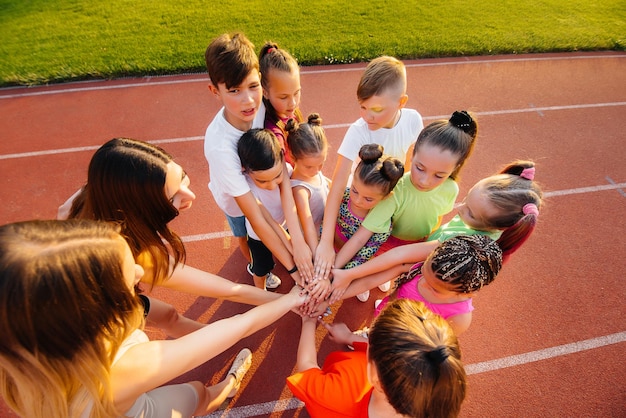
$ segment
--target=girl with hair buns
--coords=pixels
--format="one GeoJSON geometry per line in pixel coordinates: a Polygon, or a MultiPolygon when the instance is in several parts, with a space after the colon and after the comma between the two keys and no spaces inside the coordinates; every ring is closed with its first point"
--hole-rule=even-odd
{"type": "Polygon", "coordinates": [[[308,116],[308,123],[299,123],[293,119],[289,120],[286,127],[288,148],[294,168],[290,180],[298,215],[305,239],[313,254],[317,248],[324,210],[331,182],[322,174],[322,169],[327,156],[328,142],[322,125],[322,120],[318,113],[313,113],[308,116]]]}
{"type": "Polygon", "coordinates": [[[457,208],[458,213],[452,220],[439,228],[424,242],[398,246],[351,270],[333,269],[333,276],[338,280],[349,281],[379,273],[382,277],[391,275],[387,272],[399,266],[405,266],[401,272],[407,273],[412,265],[423,260],[442,242],[455,236],[480,234],[488,236],[497,241],[503,252],[504,262],[528,239],[534,230],[542,203],[542,190],[534,180],[535,164],[531,161],[518,160],[510,163],[496,174],[479,181],[470,189],[463,201],[457,208]]]}
{"type": "MultiPolygon", "coordinates": [[[[459,190],[457,182],[459,173],[473,149],[477,135],[477,122],[465,111],[455,111],[449,120],[434,121],[421,131],[415,143],[410,171],[400,179],[391,196],[373,209],[368,215],[352,238],[355,242],[354,248],[367,241],[372,234],[388,231],[392,226],[391,235],[378,251],[377,256],[397,246],[411,243],[424,241],[440,224],[443,216],[452,210],[459,190]]],[[[389,291],[389,283],[379,285],[382,291],[389,291]]],[[[341,299],[341,294],[333,295],[333,300],[341,299]]],[[[364,297],[359,300],[366,301],[368,297],[364,297]]]]}
{"type": "MultiPolygon", "coordinates": [[[[382,146],[377,144],[368,144],[361,147],[359,154],[360,161],[355,170],[351,186],[345,190],[341,203],[335,231],[335,249],[337,253],[335,260],[335,267],[349,269],[364,263],[372,257],[380,247],[388,238],[391,231],[391,224],[386,230],[369,236],[364,242],[353,240],[354,235],[360,228],[362,222],[370,212],[374,208],[389,197],[404,172],[403,163],[398,159],[384,155],[382,146]]],[[[349,283],[333,282],[332,287],[333,293],[342,286],[344,291],[349,283]]]]}
{"type": "Polygon", "coordinates": [[[316,347],[316,319],[304,316],[297,358],[296,373],[287,378],[287,384],[296,397],[303,401],[312,418],[367,417],[408,417],[415,418],[438,417],[457,417],[466,394],[466,374],[461,361],[461,354],[456,335],[444,319],[428,310],[423,303],[401,298],[389,304],[373,322],[369,335],[369,340],[354,334],[343,324],[323,324],[333,341],[355,347],[353,352],[333,352],[327,356],[322,367],[318,365],[316,347]]]}
{"type": "Polygon", "coordinates": [[[133,289],[145,271],[135,262],[131,249],[114,224],[85,220],[53,221],[17,222],[0,227],[0,364],[0,393],[8,405],[21,416],[31,418],[62,417],[83,417],[102,418],[118,416],[150,418],[203,415],[215,410],[227,399],[235,395],[250,364],[249,350],[237,359],[223,380],[214,386],[206,386],[200,381],[162,386],[223,352],[241,339],[269,325],[303,302],[304,297],[297,288],[276,300],[242,314],[215,322],[177,339],[150,341],[143,331],[143,309],[133,289]]]}
{"type": "Polygon", "coordinates": [[[287,162],[294,165],[294,161],[289,151],[287,138],[289,134],[285,128],[290,118],[301,124],[304,120],[299,108],[301,95],[300,74],[298,63],[290,53],[273,42],[266,42],[261,49],[259,56],[259,68],[261,75],[261,83],[263,91],[263,99],[266,109],[264,127],[272,131],[279,141],[282,148],[286,151],[285,156],[287,162]]]}

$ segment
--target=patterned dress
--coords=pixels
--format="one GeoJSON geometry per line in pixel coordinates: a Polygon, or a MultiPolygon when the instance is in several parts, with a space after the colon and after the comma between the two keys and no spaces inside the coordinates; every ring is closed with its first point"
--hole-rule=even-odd
{"type": "MultiPolygon", "coordinates": [[[[336,227],[336,235],[345,243],[354,235],[364,219],[357,216],[351,212],[349,199],[350,189],[346,187],[342,200],[339,211],[336,227]]],[[[364,263],[370,259],[391,234],[392,226],[390,223],[388,232],[380,233],[374,233],[367,242],[357,253],[343,268],[348,269],[355,267],[364,263]]]]}

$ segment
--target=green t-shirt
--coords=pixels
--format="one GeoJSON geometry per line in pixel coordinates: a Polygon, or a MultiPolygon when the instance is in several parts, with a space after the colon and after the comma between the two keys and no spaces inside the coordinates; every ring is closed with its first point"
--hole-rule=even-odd
{"type": "Polygon", "coordinates": [[[368,214],[362,224],[365,228],[374,233],[379,233],[388,230],[390,222],[393,226],[391,235],[402,240],[415,241],[426,238],[439,223],[440,217],[451,211],[459,191],[457,183],[449,178],[436,188],[427,192],[420,191],[411,184],[410,173],[406,173],[397,184],[391,195],[377,204],[368,214]]]}
{"type": "Polygon", "coordinates": [[[501,236],[502,232],[501,230],[486,231],[478,230],[471,228],[462,221],[459,215],[457,215],[447,223],[443,225],[434,232],[428,237],[427,241],[433,241],[438,240],[439,242],[443,242],[451,238],[462,235],[484,235],[488,236],[494,240],[496,240],[501,236]]]}

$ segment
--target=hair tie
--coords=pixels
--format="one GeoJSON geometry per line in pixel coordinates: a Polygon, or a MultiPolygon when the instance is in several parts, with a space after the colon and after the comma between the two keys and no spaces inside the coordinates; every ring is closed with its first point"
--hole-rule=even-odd
{"type": "Polygon", "coordinates": [[[434,349],[426,353],[426,357],[427,357],[429,361],[435,365],[439,365],[440,364],[447,359],[449,355],[447,351],[447,347],[445,346],[439,346],[434,349]]]}
{"type": "Polygon", "coordinates": [[[455,111],[450,118],[449,121],[452,125],[462,130],[467,133],[470,133],[473,121],[472,117],[467,113],[469,112],[462,110],[464,111],[455,111]]]}
{"type": "Polygon", "coordinates": [[[529,203],[524,206],[522,212],[523,210],[524,215],[528,215],[531,214],[537,216],[539,215],[539,211],[537,206],[533,203],[529,203]]]}
{"type": "Polygon", "coordinates": [[[519,176],[523,178],[531,181],[534,179],[535,171],[535,167],[530,167],[528,168],[524,168],[520,174],[519,176]]]}

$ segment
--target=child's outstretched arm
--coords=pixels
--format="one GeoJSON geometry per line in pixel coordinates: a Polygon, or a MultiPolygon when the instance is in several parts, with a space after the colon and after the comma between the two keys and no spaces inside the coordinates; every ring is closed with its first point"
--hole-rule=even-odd
{"type": "Polygon", "coordinates": [[[359,342],[368,343],[368,339],[360,335],[356,335],[349,329],[345,323],[336,323],[330,324],[322,322],[323,326],[328,330],[329,334],[329,338],[336,343],[348,345],[352,346],[355,342],[359,342]]]}
{"type": "Polygon", "coordinates": [[[280,185],[280,192],[282,205],[288,230],[291,238],[293,249],[293,260],[301,277],[307,282],[312,281],[314,276],[313,259],[313,255],[304,238],[296,209],[290,181],[286,163],[284,163],[283,180],[280,185]]]}
{"type": "Polygon", "coordinates": [[[316,340],[315,335],[317,324],[317,319],[304,315],[302,318],[302,323],[301,334],[298,347],[296,368],[298,372],[301,372],[313,368],[320,368],[317,359],[316,340]]]}
{"type": "Polygon", "coordinates": [[[199,330],[174,340],[155,340],[138,344],[132,347],[111,367],[111,384],[113,395],[117,404],[133,401],[143,393],[162,385],[218,355],[242,339],[271,324],[293,308],[302,304],[307,296],[296,285],[290,292],[271,302],[254,308],[244,313],[209,324],[199,330]]]}
{"type": "Polygon", "coordinates": [[[393,248],[383,254],[375,256],[366,262],[353,268],[345,270],[333,269],[332,273],[334,278],[339,277],[341,281],[351,281],[355,279],[383,271],[401,264],[413,264],[425,260],[432,251],[439,245],[439,241],[428,241],[403,245],[393,248]]]}
{"type": "MultiPolygon", "coordinates": [[[[237,283],[217,275],[188,266],[179,263],[174,270],[170,278],[159,285],[164,287],[196,295],[221,299],[225,299],[234,302],[255,305],[260,305],[274,300],[280,297],[280,293],[268,292],[251,285],[237,283]]],[[[173,259],[169,262],[173,265],[173,259]]]]}
{"type": "MultiPolygon", "coordinates": [[[[261,240],[284,267],[289,270],[296,266],[294,259],[289,249],[284,245],[282,240],[276,233],[271,225],[267,222],[257,201],[251,192],[249,191],[243,195],[234,198],[245,216],[251,224],[254,230],[261,240]]],[[[302,278],[297,270],[291,274],[296,283],[301,284],[302,278]]]]}
{"type": "Polygon", "coordinates": [[[358,253],[360,249],[364,247],[373,234],[374,233],[361,225],[356,232],[343,246],[336,255],[334,268],[342,268],[358,253]]]}
{"type": "Polygon", "coordinates": [[[316,229],[310,207],[310,191],[304,187],[300,186],[295,186],[292,190],[297,212],[303,232],[304,238],[312,253],[315,254],[318,244],[318,232],[316,229]]]}
{"type": "Polygon", "coordinates": [[[410,268],[412,264],[401,264],[380,272],[367,276],[352,281],[343,294],[342,299],[346,299],[358,295],[358,294],[374,288],[379,285],[383,284],[398,277],[402,273],[407,272],[410,268]]]}
{"type": "Polygon", "coordinates": [[[334,237],[337,218],[342,199],[351,170],[353,161],[346,158],[339,154],[338,157],[324,212],[322,233],[319,242],[315,256],[315,275],[329,279],[331,270],[335,262],[334,237]]]}

